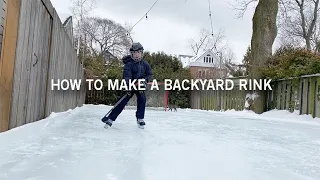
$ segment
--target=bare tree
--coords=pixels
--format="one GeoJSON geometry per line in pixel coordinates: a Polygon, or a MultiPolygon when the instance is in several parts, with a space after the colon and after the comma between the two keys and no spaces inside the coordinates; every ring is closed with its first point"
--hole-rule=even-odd
{"type": "Polygon", "coordinates": [[[238,12],[237,15],[238,18],[242,18],[250,5],[254,4],[255,7],[255,3],[259,1],[260,0],[236,0],[235,2],[237,3],[233,4],[232,5],[234,10],[238,12]]]}
{"type": "Polygon", "coordinates": [[[127,35],[133,44],[134,41],[132,37],[133,32],[132,34],[131,30],[133,26],[129,23],[125,23],[124,28],[126,29],[127,33],[127,35]]]}
{"type": "Polygon", "coordinates": [[[97,0],[72,0],[71,5],[69,8],[73,15],[73,16],[77,23],[75,25],[81,30],[80,26],[81,26],[83,21],[88,17],[90,13],[97,5],[97,0]]]}
{"type": "MultiPolygon", "coordinates": [[[[319,12],[319,0],[282,0],[283,6],[285,9],[285,13],[280,14],[283,15],[279,19],[280,35],[282,39],[291,40],[292,43],[296,44],[300,44],[299,42],[304,41],[305,45],[308,50],[315,50],[318,39],[315,35],[319,35],[319,30],[316,25],[317,25],[319,12]]],[[[284,9],[281,10],[284,11],[284,9]]]]}
{"type": "Polygon", "coordinates": [[[199,35],[199,36],[197,39],[193,38],[189,39],[188,46],[192,51],[195,54],[193,55],[198,55],[199,52],[204,51],[208,49],[210,49],[214,51],[218,51],[220,52],[227,49],[228,46],[227,45],[224,40],[225,40],[224,32],[221,30],[220,30],[215,34],[210,33],[205,29],[201,29],[199,35]]]}
{"type": "Polygon", "coordinates": [[[113,21],[108,19],[96,18],[89,18],[84,21],[84,25],[82,29],[88,36],[89,46],[92,52],[96,56],[100,56],[106,53],[110,53],[117,57],[123,56],[126,52],[128,46],[130,46],[131,42],[130,38],[127,35],[127,31],[124,27],[117,23],[113,21]]]}
{"type": "MultiPolygon", "coordinates": [[[[302,47],[300,46],[305,46],[309,50],[319,51],[320,47],[318,46],[320,45],[319,41],[320,27],[316,25],[320,23],[318,16],[320,11],[319,4],[319,0],[279,0],[278,3],[279,11],[277,19],[279,30],[279,36],[278,40],[281,45],[291,44],[292,45],[302,47]]],[[[249,6],[250,5],[255,5],[258,0],[237,0],[234,9],[239,13],[239,17],[243,17],[243,15],[249,6]]]]}
{"type": "Polygon", "coordinates": [[[86,35],[82,30],[83,25],[86,18],[88,18],[89,15],[91,11],[95,8],[97,4],[97,0],[72,0],[71,5],[69,8],[73,16],[73,18],[75,21],[74,26],[75,34],[77,41],[77,53],[79,56],[79,52],[81,48],[84,49],[86,44],[87,44],[87,40],[86,35]],[[80,47],[81,44],[83,44],[83,47],[80,47]]]}
{"type": "Polygon", "coordinates": [[[199,36],[196,41],[194,38],[189,39],[188,46],[193,52],[195,56],[196,55],[203,49],[206,49],[209,43],[209,34],[207,30],[203,29],[201,29],[200,32],[199,36]]]}
{"type": "Polygon", "coordinates": [[[233,63],[236,58],[236,56],[234,52],[231,48],[228,47],[222,51],[223,53],[223,57],[222,55],[223,59],[223,63],[228,64],[234,65],[233,64],[235,63],[233,63]]]}
{"type": "Polygon", "coordinates": [[[224,31],[220,29],[216,34],[211,34],[210,38],[209,39],[209,45],[210,49],[218,52],[224,52],[224,54],[229,54],[231,51],[230,47],[228,45],[228,41],[227,43],[226,38],[224,34],[224,31]]]}
{"type": "Polygon", "coordinates": [[[235,63],[234,62],[234,61],[236,58],[235,54],[233,50],[230,48],[228,47],[222,51],[221,52],[222,64],[224,64],[224,65],[231,73],[231,75],[236,76],[237,76],[237,72],[239,67],[240,66],[235,63]]]}

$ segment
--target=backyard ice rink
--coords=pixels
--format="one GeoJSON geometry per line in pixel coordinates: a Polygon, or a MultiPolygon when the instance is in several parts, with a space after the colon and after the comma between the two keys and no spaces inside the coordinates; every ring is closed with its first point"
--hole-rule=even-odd
{"type": "Polygon", "coordinates": [[[138,129],[135,120],[135,108],[126,108],[110,129],[104,129],[100,119],[110,110],[111,106],[97,105],[85,105],[79,108],[60,113],[54,113],[44,120],[22,126],[0,134],[0,179],[17,180],[27,179],[32,180],[40,179],[49,180],[67,179],[72,180],[175,180],[275,180],[320,180],[320,121],[309,116],[300,116],[295,113],[274,110],[260,115],[245,111],[238,112],[234,111],[219,112],[183,109],[178,109],[178,112],[167,112],[155,108],[146,110],[146,125],[145,129],[138,129]]]}

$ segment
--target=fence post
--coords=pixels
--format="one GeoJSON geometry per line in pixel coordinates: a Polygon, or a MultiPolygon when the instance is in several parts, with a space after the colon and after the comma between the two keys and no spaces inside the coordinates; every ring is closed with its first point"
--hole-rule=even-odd
{"type": "Polygon", "coordinates": [[[14,73],[14,68],[16,52],[16,45],[18,37],[18,32],[19,20],[20,12],[21,0],[8,0],[7,3],[7,8],[4,28],[3,43],[1,52],[0,69],[0,128],[0,132],[7,131],[9,127],[11,104],[12,99],[11,99],[13,79],[14,73]]]}

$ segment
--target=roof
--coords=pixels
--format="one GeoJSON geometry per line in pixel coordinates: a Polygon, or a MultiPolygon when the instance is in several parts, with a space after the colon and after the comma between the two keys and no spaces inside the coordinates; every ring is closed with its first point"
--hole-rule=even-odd
{"type": "Polygon", "coordinates": [[[200,53],[192,58],[192,60],[195,60],[193,61],[197,60],[206,54],[208,54],[208,53],[213,55],[217,57],[215,53],[210,49],[209,49],[205,51],[201,53],[200,53]]]}
{"type": "MultiPolygon", "coordinates": [[[[190,66],[207,67],[216,67],[220,68],[220,57],[216,56],[218,55],[211,50],[209,49],[203,52],[204,53],[199,54],[190,60],[190,66]],[[206,57],[213,58],[213,62],[204,62],[204,57],[206,57]]],[[[221,64],[221,67],[224,68],[225,68],[224,64],[221,64]]]]}

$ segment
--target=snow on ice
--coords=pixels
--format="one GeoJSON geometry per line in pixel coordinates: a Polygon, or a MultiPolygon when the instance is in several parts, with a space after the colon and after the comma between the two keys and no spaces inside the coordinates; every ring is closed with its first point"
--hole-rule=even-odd
{"type": "Polygon", "coordinates": [[[214,179],[225,180],[264,180],[277,179],[316,180],[320,179],[320,119],[314,119],[309,116],[300,116],[296,113],[275,110],[259,115],[249,111],[233,111],[219,112],[185,109],[178,109],[178,112],[165,112],[157,108],[149,108],[146,113],[146,129],[137,128],[134,116],[136,111],[131,107],[125,109],[111,129],[104,129],[100,120],[111,107],[102,105],[86,105],[79,108],[60,113],[54,113],[46,119],[25,125],[0,134],[0,179],[20,180],[25,179],[36,179],[55,180],[59,179],[78,180],[98,179],[123,180],[210,180],[214,179]]]}

